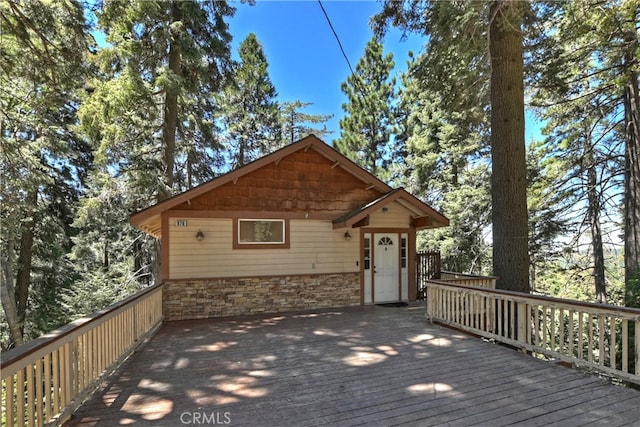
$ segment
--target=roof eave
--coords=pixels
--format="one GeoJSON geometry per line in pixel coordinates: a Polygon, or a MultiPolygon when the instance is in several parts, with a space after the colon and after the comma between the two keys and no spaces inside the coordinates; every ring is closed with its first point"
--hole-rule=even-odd
{"type": "Polygon", "coordinates": [[[448,218],[407,192],[404,188],[398,188],[384,195],[377,200],[369,203],[366,207],[352,214],[343,215],[333,221],[333,229],[350,228],[361,221],[372,213],[394,202],[404,200],[418,212],[421,212],[425,214],[413,217],[411,225],[418,229],[435,228],[448,226],[449,222],[448,218]],[[422,221],[420,218],[426,218],[422,221]]]}
{"type": "Polygon", "coordinates": [[[130,224],[135,227],[142,229],[141,225],[148,220],[156,217],[176,206],[215,189],[237,179],[273,162],[278,163],[282,158],[301,150],[313,149],[325,157],[335,162],[334,168],[339,166],[359,179],[369,188],[374,188],[383,193],[389,192],[392,188],[362,168],[342,154],[312,134],[300,140],[228,173],[185,192],[172,197],[131,215],[130,224]]]}

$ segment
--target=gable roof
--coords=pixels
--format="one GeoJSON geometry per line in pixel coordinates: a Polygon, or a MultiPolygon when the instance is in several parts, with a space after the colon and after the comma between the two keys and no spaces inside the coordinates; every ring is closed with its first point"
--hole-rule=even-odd
{"type": "Polygon", "coordinates": [[[387,193],[365,205],[342,216],[333,220],[333,229],[337,228],[352,227],[361,221],[365,219],[372,213],[383,208],[390,203],[396,202],[414,213],[415,217],[413,226],[418,229],[442,227],[449,225],[449,220],[444,216],[428,205],[421,201],[401,187],[387,193]]]}
{"type": "Polygon", "coordinates": [[[130,220],[131,224],[156,237],[161,237],[160,222],[160,215],[164,212],[224,185],[234,181],[273,162],[278,163],[283,158],[299,151],[313,150],[330,160],[334,163],[334,167],[340,167],[364,183],[369,188],[375,189],[381,193],[388,193],[392,188],[325,143],[314,135],[310,135],[248,164],[211,180],[183,193],[179,194],[131,215],[130,220]]]}
{"type": "Polygon", "coordinates": [[[179,194],[131,215],[130,224],[158,238],[162,237],[161,214],[179,206],[229,183],[236,183],[239,179],[272,163],[278,164],[282,159],[295,153],[303,151],[313,150],[329,160],[333,164],[332,168],[339,167],[363,183],[367,189],[372,189],[381,195],[372,201],[352,211],[342,215],[333,221],[334,228],[351,227],[368,216],[372,212],[379,209],[392,202],[397,202],[415,214],[414,224],[415,228],[428,228],[446,226],[450,223],[447,218],[426,204],[422,202],[402,188],[394,189],[362,168],[342,154],[312,134],[302,139],[248,164],[211,180],[183,193],[179,194]]]}

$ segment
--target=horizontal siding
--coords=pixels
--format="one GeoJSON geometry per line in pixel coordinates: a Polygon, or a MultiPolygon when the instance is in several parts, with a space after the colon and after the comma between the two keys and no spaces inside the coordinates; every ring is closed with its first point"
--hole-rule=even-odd
{"type": "Polygon", "coordinates": [[[290,220],[290,249],[233,249],[232,232],[232,219],[187,219],[188,227],[175,227],[175,217],[169,221],[170,244],[170,279],[225,277],[243,277],[275,275],[337,273],[358,272],[359,250],[359,236],[357,230],[349,230],[353,238],[348,243],[344,238],[344,230],[333,230],[331,221],[290,220]],[[206,235],[202,241],[197,241],[195,236],[199,229],[206,235]]]}
{"type": "Polygon", "coordinates": [[[387,211],[383,212],[379,210],[371,214],[370,217],[369,227],[376,228],[405,228],[410,227],[410,222],[411,212],[407,209],[397,203],[392,203],[387,206],[387,211]]]}

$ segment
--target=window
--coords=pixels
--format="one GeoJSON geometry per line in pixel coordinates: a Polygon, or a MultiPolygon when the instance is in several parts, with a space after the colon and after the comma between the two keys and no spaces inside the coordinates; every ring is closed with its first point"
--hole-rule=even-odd
{"type": "Polygon", "coordinates": [[[401,268],[406,268],[407,266],[407,238],[402,236],[401,241],[401,268]]]}
{"type": "Polygon", "coordinates": [[[284,220],[239,220],[239,229],[238,240],[240,244],[255,244],[284,243],[284,220]]]}
{"type": "Polygon", "coordinates": [[[283,219],[237,219],[234,223],[234,249],[251,248],[289,248],[288,235],[288,221],[283,219]]]}
{"type": "Polygon", "coordinates": [[[370,245],[370,238],[365,236],[364,241],[364,269],[369,271],[370,267],[370,252],[371,254],[370,245]]]}
{"type": "Polygon", "coordinates": [[[378,246],[391,246],[393,245],[393,241],[391,238],[384,236],[386,237],[382,237],[378,242],[378,246]]]}

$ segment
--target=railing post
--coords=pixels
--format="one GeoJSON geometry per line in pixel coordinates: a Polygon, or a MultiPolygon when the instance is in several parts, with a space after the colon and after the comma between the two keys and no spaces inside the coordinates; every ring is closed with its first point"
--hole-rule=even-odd
{"type": "Polygon", "coordinates": [[[162,312],[151,313],[153,309],[161,311],[161,305],[152,302],[161,295],[162,287],[156,286],[93,314],[89,318],[81,319],[25,345],[2,354],[1,377],[4,403],[3,426],[40,426],[53,421],[59,423],[63,422],[109,371],[134,350],[136,346],[144,337],[153,333],[162,320],[162,312]],[[133,319],[129,321],[132,307],[135,311],[138,306],[144,306],[133,319]]]}
{"type": "Polygon", "coordinates": [[[517,302],[517,340],[524,344],[528,344],[527,339],[529,320],[527,317],[527,302],[517,302]]]}
{"type": "Polygon", "coordinates": [[[635,347],[635,369],[634,373],[636,376],[640,376],[640,320],[636,320],[635,323],[634,327],[635,331],[635,347]]]}

